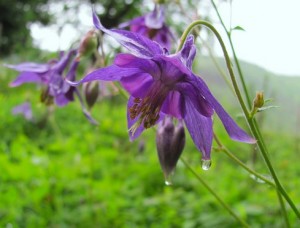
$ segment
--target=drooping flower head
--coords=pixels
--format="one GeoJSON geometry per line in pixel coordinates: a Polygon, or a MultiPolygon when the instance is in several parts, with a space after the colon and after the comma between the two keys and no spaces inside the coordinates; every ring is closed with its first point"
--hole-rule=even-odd
{"type": "Polygon", "coordinates": [[[63,52],[60,53],[60,58],[51,60],[48,63],[44,64],[27,62],[16,65],[5,65],[5,66],[20,72],[20,74],[10,85],[11,87],[15,87],[25,83],[33,82],[32,83],[44,84],[46,88],[42,95],[42,100],[49,103],[54,99],[55,103],[59,106],[64,106],[69,102],[74,100],[73,94],[74,94],[75,89],[65,82],[64,77],[65,79],[64,73],[71,62],[71,65],[66,76],[67,79],[71,81],[75,80],[75,76],[77,67],[79,62],[75,61],[71,61],[76,54],[76,50],[72,50],[66,54],[63,52]]]}
{"type": "Polygon", "coordinates": [[[23,115],[26,120],[31,121],[33,120],[33,116],[32,112],[31,105],[29,102],[25,102],[19,105],[14,107],[12,111],[13,115],[17,115],[19,114],[23,115]]]}
{"type": "Polygon", "coordinates": [[[155,7],[153,11],[143,16],[138,17],[128,22],[123,23],[118,27],[123,28],[129,26],[131,32],[138,33],[149,38],[149,39],[153,40],[157,42],[163,47],[167,48],[169,51],[171,47],[171,40],[174,39],[172,33],[169,28],[165,23],[165,18],[164,7],[161,5],[155,5],[155,7]]]}
{"type": "Polygon", "coordinates": [[[76,72],[79,62],[74,59],[76,55],[77,51],[76,50],[72,50],[67,53],[61,52],[60,53],[59,59],[55,59],[51,60],[47,63],[43,64],[37,63],[27,62],[16,65],[12,65],[6,64],[5,66],[20,72],[19,76],[12,82],[10,84],[11,87],[15,87],[23,84],[24,83],[33,83],[42,84],[46,86],[41,96],[41,101],[48,105],[53,103],[53,99],[57,106],[66,106],[69,102],[74,100],[74,94],[77,94],[82,105],[83,111],[85,115],[92,123],[96,123],[84,107],[82,100],[76,88],[68,84],[65,79],[70,81],[74,81],[76,76],[76,72]]]}
{"type": "Polygon", "coordinates": [[[183,120],[196,146],[202,153],[202,159],[209,161],[213,136],[213,128],[212,117],[215,111],[218,115],[230,137],[234,140],[249,143],[255,143],[255,140],[251,137],[239,127],[223,108],[212,94],[204,81],[193,73],[191,67],[196,53],[196,49],[194,43],[194,38],[191,34],[187,39],[182,49],[177,53],[170,55],[167,50],[158,44],[139,34],[117,29],[107,29],[103,27],[94,11],[93,17],[94,25],[99,29],[116,39],[119,43],[129,50],[130,54],[121,53],[116,56],[113,65],[96,70],[85,77],[80,81],[76,83],[70,83],[74,85],[95,80],[116,81],[120,81],[125,90],[130,94],[127,107],[127,115],[129,134],[132,141],[142,133],[144,129],[149,128],[161,121],[166,114],[180,120],[183,120]]]}

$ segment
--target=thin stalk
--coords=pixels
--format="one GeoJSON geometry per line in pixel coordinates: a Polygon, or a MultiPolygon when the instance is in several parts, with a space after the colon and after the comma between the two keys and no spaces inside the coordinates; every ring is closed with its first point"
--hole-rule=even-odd
{"type": "Polygon", "coordinates": [[[191,23],[181,36],[180,44],[179,45],[177,51],[181,50],[182,47],[188,35],[192,29],[196,26],[202,25],[210,29],[214,34],[217,38],[219,43],[221,46],[226,62],[226,63],[230,76],[237,98],[240,104],[250,128],[252,133],[256,139],[258,139],[257,143],[259,147],[265,162],[276,184],[277,188],[284,197],[291,207],[296,215],[300,220],[300,214],[298,210],[293,202],[290,198],[281,184],[278,178],[270,160],[268,156],[267,148],[263,145],[265,144],[260,140],[260,133],[256,126],[254,119],[250,118],[249,113],[240,91],[232,68],[231,61],[224,43],[220,35],[213,25],[206,21],[198,20],[191,23]]]}
{"type": "Polygon", "coordinates": [[[251,107],[251,102],[250,98],[246,85],[243,75],[238,59],[232,42],[231,35],[231,31],[228,31],[222,18],[220,15],[216,5],[213,0],[211,0],[211,2],[216,13],[221,23],[221,24],[225,31],[229,41],[232,52],[237,68],[241,82],[243,89],[244,93],[245,93],[247,103],[249,110],[251,107]]]}
{"type": "Polygon", "coordinates": [[[214,134],[214,138],[219,147],[220,150],[224,152],[227,156],[237,163],[247,171],[252,174],[258,178],[262,180],[266,183],[276,188],[276,185],[271,181],[267,178],[253,170],[240,160],[232,153],[231,154],[230,150],[225,147],[221,142],[218,137],[214,134]]]}
{"type": "Polygon", "coordinates": [[[288,215],[286,209],[285,204],[282,197],[281,192],[276,189],[277,195],[282,209],[283,207],[283,210],[281,210],[283,218],[284,218],[285,227],[288,228],[290,228],[291,227],[289,222],[288,215]]]}
{"type": "Polygon", "coordinates": [[[228,78],[228,77],[226,73],[222,68],[215,57],[213,52],[205,40],[203,40],[199,35],[200,39],[208,51],[209,55],[217,69],[226,83],[233,93],[235,93],[232,85],[228,78]]]}
{"type": "Polygon", "coordinates": [[[224,202],[220,196],[218,196],[216,192],[202,179],[200,175],[197,174],[185,160],[181,156],[180,160],[182,161],[186,168],[190,169],[189,170],[199,181],[219,202],[232,216],[233,217],[244,227],[249,227],[249,225],[232,211],[229,206],[224,202]]]}

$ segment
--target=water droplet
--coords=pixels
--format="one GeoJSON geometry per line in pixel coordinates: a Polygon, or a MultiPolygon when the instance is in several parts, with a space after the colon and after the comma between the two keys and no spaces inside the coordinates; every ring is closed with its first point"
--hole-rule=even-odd
{"type": "MultiPolygon", "coordinates": [[[[252,174],[250,174],[250,178],[251,178],[257,182],[258,183],[260,183],[265,184],[266,182],[258,177],[252,174]]],[[[273,182],[274,181],[272,177],[269,175],[262,174],[262,176],[269,180],[269,181],[273,182]]]]}
{"type": "Polygon", "coordinates": [[[201,165],[202,169],[206,171],[210,169],[209,168],[211,167],[211,160],[207,160],[203,159],[201,161],[201,165]]]}
{"type": "Polygon", "coordinates": [[[165,185],[169,186],[172,185],[171,176],[170,174],[168,175],[165,174],[165,185]]]}
{"type": "Polygon", "coordinates": [[[167,180],[165,180],[165,185],[169,186],[172,185],[172,182],[171,182],[167,180]]]}

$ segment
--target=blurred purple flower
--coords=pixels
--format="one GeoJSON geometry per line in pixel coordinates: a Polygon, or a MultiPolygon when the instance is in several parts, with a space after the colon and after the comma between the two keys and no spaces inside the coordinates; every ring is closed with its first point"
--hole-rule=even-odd
{"type": "Polygon", "coordinates": [[[23,115],[25,119],[29,121],[33,120],[32,110],[31,108],[31,104],[29,102],[25,102],[17,106],[15,106],[12,111],[12,112],[14,115],[21,114],[23,115]]]}
{"type": "Polygon", "coordinates": [[[154,41],[158,42],[161,46],[170,50],[171,46],[171,40],[174,39],[173,35],[169,28],[168,27],[164,22],[165,18],[164,11],[164,7],[160,5],[160,6],[156,5],[153,11],[143,16],[138,17],[128,22],[123,23],[118,27],[123,28],[129,26],[131,32],[138,33],[149,38],[154,41]]]}
{"type": "Polygon", "coordinates": [[[76,71],[79,64],[75,59],[77,52],[76,50],[72,50],[67,53],[60,52],[60,58],[51,60],[45,64],[27,62],[16,65],[5,64],[6,67],[13,69],[20,72],[19,76],[12,82],[10,84],[11,87],[15,87],[20,85],[24,83],[28,83],[30,82],[40,84],[44,84],[46,87],[45,91],[42,92],[41,100],[47,104],[51,104],[53,99],[54,99],[56,106],[66,106],[69,102],[74,100],[74,92],[77,95],[81,103],[83,111],[85,115],[92,123],[96,124],[96,121],[91,117],[89,113],[85,108],[80,94],[77,89],[69,85],[65,80],[66,79],[69,81],[74,81],[76,76],[76,71]],[[67,71],[66,76],[64,76],[64,71],[67,71]]]}
{"type": "Polygon", "coordinates": [[[186,126],[196,146],[202,153],[202,158],[209,161],[213,138],[212,117],[216,111],[230,137],[234,140],[249,143],[255,143],[256,141],[240,128],[222,107],[212,94],[203,80],[192,72],[191,68],[196,52],[193,35],[189,36],[180,52],[170,55],[158,44],[139,34],[121,30],[112,29],[110,30],[103,27],[94,11],[93,17],[94,23],[96,27],[114,38],[121,44],[129,50],[132,54],[121,53],[116,56],[114,64],[105,68],[101,68],[89,74],[80,81],[76,83],[69,82],[74,85],[95,80],[114,81],[120,81],[122,85],[128,92],[131,95],[128,102],[127,115],[129,133],[131,140],[139,136],[145,128],[149,128],[162,120],[165,115],[169,115],[178,119],[183,119],[186,126]]]}
{"type": "Polygon", "coordinates": [[[66,76],[67,79],[71,81],[75,80],[75,76],[77,67],[79,62],[71,60],[75,57],[76,51],[72,50],[66,54],[63,52],[60,53],[60,60],[54,59],[45,64],[27,62],[16,65],[4,65],[7,67],[19,71],[20,75],[9,85],[13,87],[21,85],[21,84],[30,82],[35,83],[45,84],[47,87],[45,92],[43,95],[43,99],[48,100],[49,97],[54,98],[55,102],[58,106],[64,106],[69,102],[74,100],[73,94],[75,90],[70,85],[65,82],[64,77],[64,72],[70,63],[72,61],[70,68],[66,76]]]}

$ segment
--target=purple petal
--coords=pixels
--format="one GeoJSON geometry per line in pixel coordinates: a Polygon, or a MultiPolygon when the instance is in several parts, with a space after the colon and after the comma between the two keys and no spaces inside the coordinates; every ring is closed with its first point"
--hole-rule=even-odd
{"type": "Polygon", "coordinates": [[[198,86],[198,88],[200,92],[210,103],[221,120],[226,130],[230,137],[234,140],[252,144],[257,142],[256,141],[256,140],[250,136],[235,123],[235,122],[223,108],[212,94],[209,89],[205,83],[201,78],[194,75],[193,75],[198,86]]]}
{"type": "Polygon", "coordinates": [[[74,50],[69,51],[67,54],[61,54],[61,58],[58,63],[55,64],[53,68],[57,73],[62,74],[62,73],[65,69],[69,63],[71,59],[71,57],[75,55],[76,53],[76,51],[74,50]]]}
{"type": "Polygon", "coordinates": [[[56,105],[62,107],[66,105],[70,102],[69,98],[66,97],[64,93],[61,93],[56,96],[55,97],[55,101],[56,105]]]}
{"type": "Polygon", "coordinates": [[[171,91],[168,95],[163,104],[161,110],[164,113],[172,116],[178,119],[182,119],[183,117],[181,109],[182,111],[183,109],[183,100],[182,96],[179,92],[175,91],[171,91]]]}
{"type": "Polygon", "coordinates": [[[115,29],[106,29],[101,23],[94,9],[93,10],[93,20],[94,24],[97,29],[101,30],[111,36],[115,39],[122,45],[130,51],[134,55],[146,58],[150,58],[157,54],[162,54],[163,50],[162,49],[158,43],[154,42],[147,38],[143,36],[136,33],[133,33],[128,31],[115,29]]]}
{"type": "Polygon", "coordinates": [[[130,131],[130,130],[134,124],[135,124],[139,117],[134,118],[136,119],[131,119],[130,116],[129,110],[134,104],[133,99],[134,101],[134,97],[130,96],[129,101],[128,99],[127,110],[127,121],[128,131],[130,139],[130,141],[132,141],[138,137],[144,130],[145,129],[143,125],[144,124],[140,124],[136,129],[135,132],[130,131]]]}
{"type": "Polygon", "coordinates": [[[80,81],[74,82],[67,80],[68,83],[73,86],[77,86],[82,83],[96,80],[111,81],[119,81],[123,78],[128,77],[141,72],[139,69],[131,68],[121,68],[115,65],[112,65],[104,68],[100,68],[90,73],[82,79],[80,81]]]}
{"type": "Polygon", "coordinates": [[[12,87],[15,87],[20,85],[24,83],[30,83],[28,82],[39,83],[43,83],[43,81],[40,74],[39,74],[32,72],[22,72],[14,81],[10,83],[11,88],[12,87]]]}
{"type": "Polygon", "coordinates": [[[171,41],[175,39],[172,33],[169,29],[169,28],[164,25],[156,34],[153,38],[153,40],[160,44],[160,45],[168,50],[172,49],[171,48],[171,41]]]}
{"type": "Polygon", "coordinates": [[[210,159],[210,155],[212,144],[213,135],[212,124],[212,118],[203,116],[195,109],[190,99],[186,98],[185,101],[184,116],[184,120],[187,128],[196,146],[202,153],[202,159],[208,160],[210,159]]]}
{"type": "Polygon", "coordinates": [[[17,114],[21,114],[26,118],[24,119],[30,120],[34,119],[33,118],[31,106],[32,105],[28,102],[24,102],[23,104],[16,106],[13,108],[12,112],[15,116],[17,114]]]}
{"type": "Polygon", "coordinates": [[[145,25],[150,28],[155,29],[159,29],[163,27],[164,21],[164,10],[163,6],[159,7],[156,4],[155,7],[153,11],[145,16],[145,25]]]}
{"type": "Polygon", "coordinates": [[[153,81],[152,77],[148,74],[143,73],[139,73],[128,77],[127,77],[121,80],[122,85],[127,92],[134,97],[136,97],[143,98],[146,94],[151,85],[152,85],[153,81]]]}
{"type": "Polygon", "coordinates": [[[17,65],[4,64],[4,66],[15,70],[21,72],[30,72],[39,73],[43,73],[49,70],[50,68],[50,64],[42,64],[30,62],[24,62],[26,63],[22,63],[17,65]]]}
{"type": "Polygon", "coordinates": [[[79,61],[73,61],[68,72],[66,76],[66,79],[71,80],[69,81],[74,81],[76,76],[76,71],[79,64],[79,61]]]}
{"type": "Polygon", "coordinates": [[[186,66],[190,69],[191,69],[192,64],[196,54],[196,48],[194,44],[194,37],[193,35],[189,35],[186,40],[183,47],[180,52],[181,58],[181,59],[186,66]]]}
{"type": "Polygon", "coordinates": [[[116,56],[114,62],[117,66],[124,68],[137,68],[146,73],[148,73],[154,77],[157,75],[158,75],[161,73],[159,68],[157,64],[154,62],[148,59],[143,59],[130,54],[121,53],[116,56]]]}
{"type": "Polygon", "coordinates": [[[205,99],[199,91],[192,83],[187,82],[177,83],[176,90],[177,90],[186,98],[190,100],[194,108],[202,115],[206,117],[210,117],[213,115],[214,111],[212,107],[209,102],[205,99]]]}

